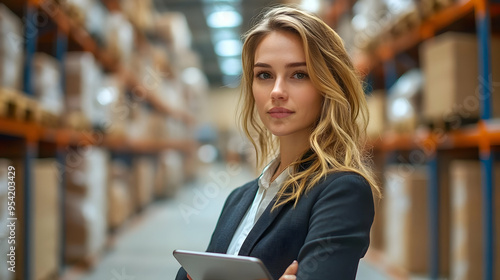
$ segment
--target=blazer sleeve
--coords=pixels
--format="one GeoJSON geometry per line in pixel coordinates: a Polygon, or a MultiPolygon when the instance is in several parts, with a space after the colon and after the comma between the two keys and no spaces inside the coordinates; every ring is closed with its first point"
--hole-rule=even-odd
{"type": "Polygon", "coordinates": [[[359,261],[365,254],[369,245],[370,230],[374,215],[374,208],[372,191],[367,181],[361,176],[357,174],[348,174],[335,179],[325,187],[312,208],[310,217],[309,230],[304,244],[298,255],[299,268],[297,276],[298,280],[321,279],[337,279],[344,280],[355,279],[359,261]]]}

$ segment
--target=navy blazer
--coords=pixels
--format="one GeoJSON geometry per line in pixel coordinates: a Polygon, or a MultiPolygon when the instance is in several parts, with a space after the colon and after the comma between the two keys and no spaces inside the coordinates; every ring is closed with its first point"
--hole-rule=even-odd
{"type": "MultiPolygon", "coordinates": [[[[274,202],[273,200],[251,230],[239,251],[240,255],[256,257],[262,260],[275,280],[279,279],[290,264],[296,259],[299,264],[297,279],[301,280],[310,279],[338,279],[342,280],[355,279],[359,261],[365,254],[368,248],[370,231],[374,216],[374,208],[372,192],[368,182],[361,176],[353,172],[337,172],[329,175],[300,198],[294,209],[292,201],[270,212],[274,202]]],[[[207,252],[225,253],[239,224],[253,201],[258,189],[258,183],[256,179],[234,190],[227,198],[208,247],[207,252]]],[[[187,280],[186,272],[181,267],[175,280],[187,280]]]]}

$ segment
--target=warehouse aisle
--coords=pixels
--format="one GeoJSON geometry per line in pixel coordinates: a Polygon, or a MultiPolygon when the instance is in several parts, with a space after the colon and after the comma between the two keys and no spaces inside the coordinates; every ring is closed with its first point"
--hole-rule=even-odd
{"type": "MultiPolygon", "coordinates": [[[[253,178],[254,174],[247,168],[240,166],[232,166],[220,164],[200,168],[200,174],[205,174],[195,183],[185,186],[179,191],[174,199],[153,203],[142,216],[127,226],[123,233],[118,236],[114,248],[104,255],[97,266],[91,273],[84,276],[75,276],[70,279],[91,280],[144,280],[173,279],[179,267],[178,263],[172,256],[172,251],[178,248],[192,250],[205,250],[219,214],[225,199],[232,189],[253,178]]],[[[358,279],[382,280],[387,279],[374,269],[362,262],[359,271],[358,279]]]]}

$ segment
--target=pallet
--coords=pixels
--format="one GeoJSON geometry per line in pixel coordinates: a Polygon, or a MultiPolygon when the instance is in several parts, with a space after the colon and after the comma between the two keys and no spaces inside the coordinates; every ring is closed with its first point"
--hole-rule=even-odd
{"type": "Polygon", "coordinates": [[[420,13],[422,16],[422,18],[426,18],[434,14],[442,9],[447,7],[451,5],[456,1],[452,0],[420,0],[418,6],[420,13]]]}
{"type": "Polygon", "coordinates": [[[58,128],[60,119],[59,116],[51,112],[44,109],[41,109],[41,113],[40,124],[43,126],[53,128],[58,128]]]}
{"type": "Polygon", "coordinates": [[[80,112],[74,111],[76,112],[72,112],[66,113],[63,119],[63,126],[70,129],[78,131],[87,131],[92,129],[92,125],[91,123],[85,115],[81,112],[80,112]]]}
{"type": "Polygon", "coordinates": [[[14,89],[0,88],[0,117],[12,119],[20,121],[40,123],[41,119],[41,110],[39,104],[35,100],[28,97],[23,93],[14,89]]]}
{"type": "Polygon", "coordinates": [[[436,131],[447,132],[454,130],[456,130],[468,125],[475,124],[479,121],[479,117],[473,117],[465,118],[458,115],[455,116],[451,116],[446,119],[442,118],[438,119],[430,119],[426,120],[424,124],[428,128],[432,131],[436,131]]]}
{"type": "Polygon", "coordinates": [[[400,15],[394,22],[394,23],[390,28],[389,30],[390,34],[397,37],[398,36],[411,31],[418,27],[421,23],[421,15],[419,11],[420,10],[415,9],[410,11],[409,11],[400,15]]]}

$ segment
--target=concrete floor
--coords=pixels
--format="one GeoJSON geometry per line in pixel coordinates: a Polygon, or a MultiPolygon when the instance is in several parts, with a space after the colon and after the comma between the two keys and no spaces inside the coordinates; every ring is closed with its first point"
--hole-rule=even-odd
{"type": "MultiPolygon", "coordinates": [[[[117,237],[113,247],[102,256],[93,270],[82,275],[68,277],[64,279],[93,280],[143,280],[174,279],[179,266],[172,254],[173,249],[180,249],[204,251],[207,245],[225,199],[232,189],[255,177],[248,169],[220,164],[205,167],[200,173],[206,175],[199,178],[197,183],[184,186],[173,199],[153,203],[141,216],[125,226],[121,233],[117,237]]],[[[389,280],[385,276],[362,260],[358,273],[357,280],[389,280]]]]}

